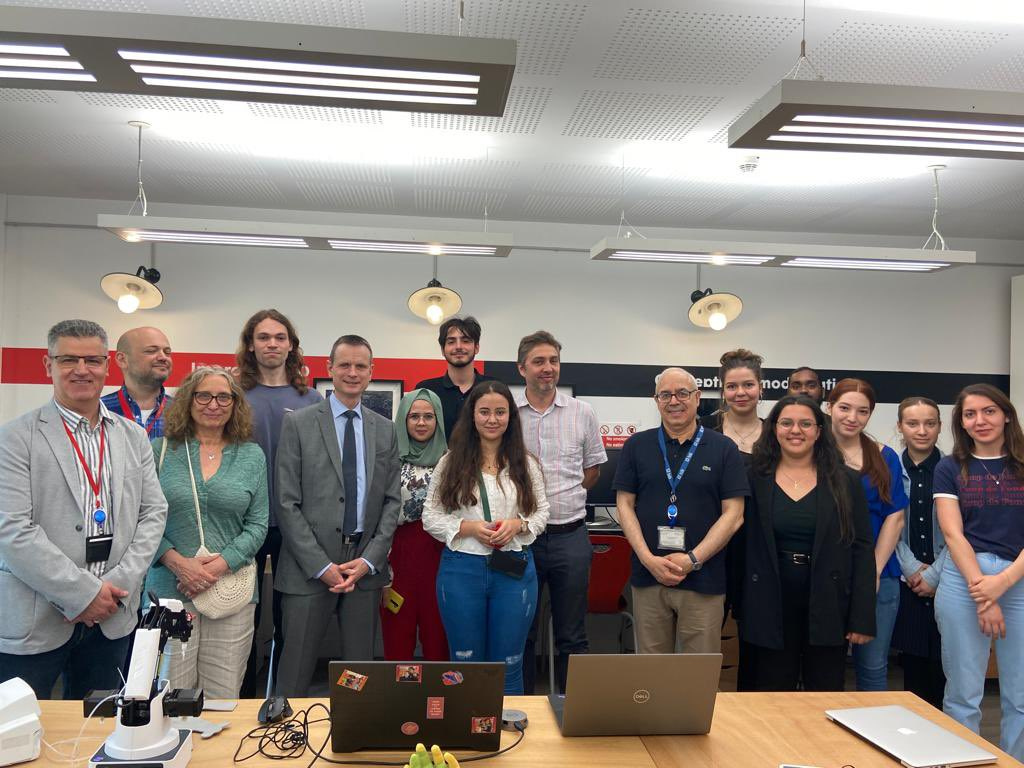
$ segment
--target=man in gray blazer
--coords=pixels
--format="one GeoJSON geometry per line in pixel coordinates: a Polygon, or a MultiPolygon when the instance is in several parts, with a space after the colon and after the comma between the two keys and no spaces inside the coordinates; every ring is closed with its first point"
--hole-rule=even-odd
{"type": "Polygon", "coordinates": [[[52,401],[0,427],[0,683],[16,676],[26,680],[40,699],[49,699],[58,676],[62,678],[65,699],[80,699],[91,689],[121,688],[119,673],[136,620],[142,582],[164,531],[167,506],[155,472],[153,456],[145,431],[132,421],[111,414],[99,400],[109,367],[106,332],[92,321],[68,320],[51,327],[44,364],[53,384],[52,401]]]}
{"type": "Polygon", "coordinates": [[[277,678],[277,694],[305,697],[330,618],[336,611],[342,642],[336,658],[356,660],[372,659],[381,588],[391,581],[387,559],[400,508],[400,467],[394,423],[361,405],[361,396],[370,382],[373,370],[371,345],[361,336],[345,335],[335,342],[327,365],[335,390],[324,402],[285,415],[276,458],[279,527],[283,538],[279,573],[275,575],[275,586],[282,594],[284,646],[277,678]]]}

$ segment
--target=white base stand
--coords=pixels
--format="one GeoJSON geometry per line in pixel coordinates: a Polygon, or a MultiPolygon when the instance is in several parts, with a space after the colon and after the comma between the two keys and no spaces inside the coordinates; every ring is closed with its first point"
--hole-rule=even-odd
{"type": "Polygon", "coordinates": [[[178,729],[178,742],[165,752],[151,757],[129,758],[116,758],[109,755],[105,744],[96,752],[90,760],[90,768],[157,768],[185,768],[189,762],[192,754],[192,733],[188,730],[178,729]]]}

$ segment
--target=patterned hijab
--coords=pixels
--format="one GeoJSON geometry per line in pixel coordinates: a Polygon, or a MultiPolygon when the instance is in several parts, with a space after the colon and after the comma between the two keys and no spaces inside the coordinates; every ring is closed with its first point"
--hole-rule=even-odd
{"type": "Polygon", "coordinates": [[[447,450],[447,446],[441,402],[435,393],[422,387],[407,393],[401,400],[396,417],[397,442],[401,461],[418,466],[434,467],[447,450]],[[436,422],[436,429],[431,439],[423,444],[410,438],[406,420],[413,403],[418,400],[428,401],[433,409],[436,422]]]}

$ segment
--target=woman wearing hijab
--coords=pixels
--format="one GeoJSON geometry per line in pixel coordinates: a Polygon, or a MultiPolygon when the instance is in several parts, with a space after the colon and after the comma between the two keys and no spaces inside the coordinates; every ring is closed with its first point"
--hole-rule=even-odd
{"type": "Polygon", "coordinates": [[[418,389],[404,395],[397,412],[397,440],[401,461],[401,507],[398,526],[393,537],[389,560],[393,574],[392,587],[384,593],[381,611],[384,652],[386,660],[403,661],[413,659],[418,633],[424,660],[445,662],[449,657],[447,640],[438,607],[436,581],[443,544],[424,531],[421,519],[430,479],[438,462],[447,449],[441,403],[436,394],[426,389],[418,389]]]}

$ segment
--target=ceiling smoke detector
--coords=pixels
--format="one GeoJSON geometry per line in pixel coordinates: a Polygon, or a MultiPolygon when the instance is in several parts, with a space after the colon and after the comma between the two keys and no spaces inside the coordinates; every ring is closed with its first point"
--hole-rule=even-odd
{"type": "Polygon", "coordinates": [[[759,157],[752,155],[744,158],[740,163],[738,167],[741,173],[749,173],[754,171],[758,168],[759,162],[759,157]]]}

